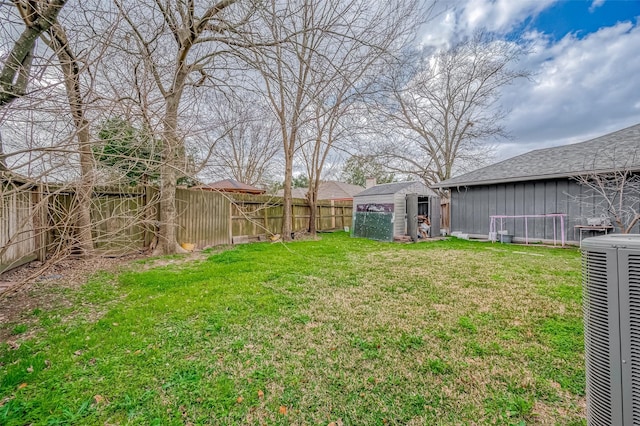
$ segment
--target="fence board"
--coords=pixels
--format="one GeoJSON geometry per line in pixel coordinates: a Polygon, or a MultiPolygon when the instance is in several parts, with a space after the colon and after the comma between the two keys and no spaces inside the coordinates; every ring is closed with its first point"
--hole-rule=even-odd
{"type": "Polygon", "coordinates": [[[109,255],[116,255],[128,253],[143,249],[145,245],[145,234],[144,217],[145,197],[144,193],[129,193],[115,194],[102,192],[93,195],[91,212],[92,218],[92,234],[94,241],[94,248],[101,253],[109,255]]]}
{"type": "Polygon", "coordinates": [[[32,212],[32,198],[30,189],[17,190],[16,186],[22,183],[16,183],[12,184],[3,182],[1,186],[2,191],[0,197],[0,272],[20,265],[37,258],[35,235],[36,234],[32,212]]]}
{"type": "Polygon", "coordinates": [[[231,244],[230,221],[231,202],[222,194],[211,191],[194,190],[178,188],[176,192],[176,197],[178,209],[177,233],[178,243],[194,243],[197,248],[201,248],[218,245],[231,244]]]}

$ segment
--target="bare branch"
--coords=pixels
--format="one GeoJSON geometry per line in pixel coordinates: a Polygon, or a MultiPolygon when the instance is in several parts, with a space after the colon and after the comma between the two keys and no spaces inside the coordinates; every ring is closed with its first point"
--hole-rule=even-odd
{"type": "Polygon", "coordinates": [[[55,0],[24,3],[17,0],[13,0],[25,21],[25,28],[9,53],[0,73],[0,106],[6,105],[16,98],[25,95],[31,68],[33,49],[38,38],[54,24],[60,11],[65,4],[67,0],[55,0]]]}

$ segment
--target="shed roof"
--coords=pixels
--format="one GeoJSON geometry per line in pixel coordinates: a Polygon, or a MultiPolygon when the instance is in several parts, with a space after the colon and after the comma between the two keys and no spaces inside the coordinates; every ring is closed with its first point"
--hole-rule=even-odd
{"type": "Polygon", "coordinates": [[[409,181],[407,182],[398,182],[376,185],[365,190],[357,194],[356,193],[356,197],[365,196],[388,195],[397,193],[408,189],[413,186],[421,186],[423,191],[421,191],[424,195],[436,196],[435,192],[434,192],[421,182],[417,181],[409,181]]]}
{"type": "Polygon", "coordinates": [[[633,126],[596,138],[583,142],[551,148],[535,150],[459,176],[441,182],[432,186],[436,188],[448,188],[460,186],[469,186],[544,179],[569,177],[592,172],[603,172],[621,169],[636,171],[640,169],[640,123],[633,126]]]}

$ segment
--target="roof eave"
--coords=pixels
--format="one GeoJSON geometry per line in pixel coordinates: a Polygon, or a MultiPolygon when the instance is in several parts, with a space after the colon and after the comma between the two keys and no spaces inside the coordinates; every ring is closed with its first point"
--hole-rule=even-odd
{"type": "MultiPolygon", "coordinates": [[[[519,182],[540,180],[544,180],[564,178],[568,178],[593,174],[609,173],[621,170],[613,168],[611,169],[605,169],[590,171],[577,171],[574,173],[563,173],[540,175],[523,176],[517,177],[496,179],[480,181],[479,180],[458,182],[453,182],[447,185],[446,181],[434,184],[431,188],[443,189],[448,188],[490,185],[505,183],[519,182]]],[[[627,170],[630,172],[640,172],[640,165],[627,170]]]]}

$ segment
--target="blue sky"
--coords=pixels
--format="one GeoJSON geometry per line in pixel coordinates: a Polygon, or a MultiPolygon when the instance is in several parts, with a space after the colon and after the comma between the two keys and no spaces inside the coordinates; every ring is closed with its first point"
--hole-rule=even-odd
{"type": "Polygon", "coordinates": [[[569,1],[560,1],[543,10],[539,15],[529,17],[518,30],[525,31],[534,29],[549,35],[552,39],[557,40],[561,39],[569,33],[573,33],[578,38],[583,38],[590,33],[596,32],[602,28],[612,26],[619,22],[633,20],[640,15],[640,0],[611,0],[600,3],[587,0],[571,0],[569,1]]]}
{"type": "Polygon", "coordinates": [[[533,79],[519,81],[503,92],[502,107],[511,112],[504,123],[512,138],[498,142],[495,161],[536,149],[583,141],[640,123],[640,0],[450,0],[440,3],[440,14],[425,27],[420,39],[425,44],[435,46],[449,46],[454,40],[479,30],[484,30],[511,41],[520,39],[527,43],[530,53],[517,64],[533,73],[533,79]]]}

